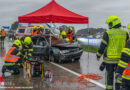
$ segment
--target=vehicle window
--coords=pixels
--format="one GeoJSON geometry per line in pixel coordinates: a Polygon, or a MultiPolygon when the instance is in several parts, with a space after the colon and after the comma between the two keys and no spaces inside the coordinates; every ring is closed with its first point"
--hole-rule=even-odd
{"type": "Polygon", "coordinates": [[[31,33],[32,28],[31,30],[31,28],[27,28],[26,34],[27,33],[31,33]]]}
{"type": "Polygon", "coordinates": [[[44,46],[46,45],[46,40],[43,38],[39,38],[38,43],[37,41],[37,45],[44,46]]]}
{"type": "Polygon", "coordinates": [[[45,29],[44,32],[46,34],[50,34],[50,30],[49,29],[45,29]]]}
{"type": "Polygon", "coordinates": [[[36,45],[45,46],[47,43],[45,39],[41,37],[33,37],[32,40],[34,45],[36,45]]]}
{"type": "Polygon", "coordinates": [[[36,45],[38,38],[37,37],[33,37],[32,40],[33,44],[36,45]]]}
{"type": "Polygon", "coordinates": [[[24,33],[25,31],[25,29],[20,29],[19,28],[18,33],[24,33]]]}
{"type": "Polygon", "coordinates": [[[56,29],[52,31],[55,33],[53,34],[60,35],[60,30],[56,29]]]}

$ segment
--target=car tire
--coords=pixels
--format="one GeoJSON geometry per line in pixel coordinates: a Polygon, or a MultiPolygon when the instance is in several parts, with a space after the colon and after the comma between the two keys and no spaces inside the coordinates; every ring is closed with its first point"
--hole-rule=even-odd
{"type": "Polygon", "coordinates": [[[50,55],[50,61],[54,62],[58,62],[57,61],[54,56],[53,53],[50,55]]]}
{"type": "Polygon", "coordinates": [[[74,60],[78,61],[80,60],[80,57],[79,57],[74,60]]]}

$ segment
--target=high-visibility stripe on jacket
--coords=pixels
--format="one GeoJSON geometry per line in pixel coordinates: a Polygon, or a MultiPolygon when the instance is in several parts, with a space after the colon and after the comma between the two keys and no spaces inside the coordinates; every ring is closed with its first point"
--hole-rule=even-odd
{"type": "Polygon", "coordinates": [[[69,38],[70,43],[72,41],[73,33],[72,31],[71,33],[69,32],[68,31],[66,37],[69,38]]]}
{"type": "Polygon", "coordinates": [[[1,31],[1,36],[5,36],[6,35],[6,31],[4,30],[1,31]]]}
{"type": "Polygon", "coordinates": [[[9,50],[4,60],[7,62],[16,63],[19,59],[19,57],[15,55],[12,55],[11,52],[17,47],[13,47],[10,49],[9,50]]]}
{"type": "Polygon", "coordinates": [[[130,64],[129,62],[126,68],[123,72],[122,77],[123,78],[127,80],[130,80],[130,64]]]}
{"type": "Polygon", "coordinates": [[[38,31],[37,30],[33,31],[35,30],[32,30],[31,35],[37,35],[38,33],[38,31]]]}
{"type": "Polygon", "coordinates": [[[106,51],[107,57],[104,58],[103,62],[110,63],[118,63],[119,59],[120,61],[121,55],[121,51],[124,47],[126,42],[127,36],[127,32],[120,28],[116,29],[111,29],[107,31],[106,31],[108,35],[109,39],[108,43],[109,42],[108,44],[107,42],[107,50],[106,51]]]}

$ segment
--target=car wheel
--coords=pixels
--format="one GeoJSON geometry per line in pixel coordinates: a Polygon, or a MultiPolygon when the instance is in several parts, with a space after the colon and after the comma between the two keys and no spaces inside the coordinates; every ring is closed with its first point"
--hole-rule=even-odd
{"type": "Polygon", "coordinates": [[[62,62],[61,60],[57,60],[57,61],[60,65],[62,62]]]}
{"type": "Polygon", "coordinates": [[[80,57],[79,57],[74,60],[78,61],[80,60],[80,57]]]}
{"type": "Polygon", "coordinates": [[[76,61],[74,60],[76,59],[72,59],[72,62],[76,61]]]}
{"type": "Polygon", "coordinates": [[[55,62],[56,61],[54,56],[53,53],[50,55],[50,61],[55,62]]]}

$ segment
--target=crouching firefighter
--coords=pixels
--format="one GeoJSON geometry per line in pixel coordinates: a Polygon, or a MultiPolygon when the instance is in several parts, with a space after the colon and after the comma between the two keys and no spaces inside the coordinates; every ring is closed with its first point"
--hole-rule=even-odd
{"type": "Polygon", "coordinates": [[[5,59],[4,58],[5,62],[5,63],[2,69],[2,73],[5,74],[3,73],[8,72],[12,74],[19,74],[20,73],[19,68],[17,65],[17,64],[20,60],[21,56],[22,58],[23,56],[20,51],[21,51],[22,47],[22,45],[20,41],[19,40],[15,40],[12,46],[7,53],[5,59]]]}
{"type": "Polygon", "coordinates": [[[122,85],[121,85],[119,90],[130,90],[130,40],[128,40],[125,47],[122,51],[122,55],[120,60],[118,64],[118,66],[116,70],[116,71],[117,77],[116,75],[117,80],[118,80],[122,81],[122,85]]]}

